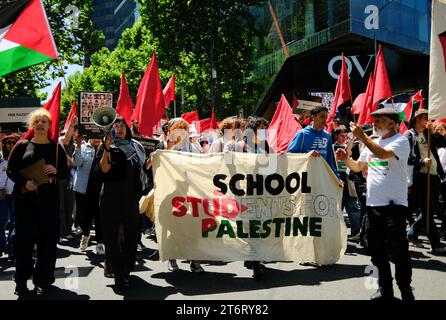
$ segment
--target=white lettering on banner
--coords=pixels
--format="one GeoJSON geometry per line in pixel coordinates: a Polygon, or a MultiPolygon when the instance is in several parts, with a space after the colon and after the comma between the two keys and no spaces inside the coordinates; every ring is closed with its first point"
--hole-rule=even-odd
{"type": "Polygon", "coordinates": [[[39,108],[34,107],[18,107],[12,108],[0,108],[0,123],[26,123],[29,114],[33,111],[39,108]]]}
{"type": "MultiPolygon", "coordinates": [[[[361,57],[357,55],[351,56],[345,56],[346,65],[347,65],[348,74],[351,75],[351,74],[353,70],[353,64],[356,69],[361,77],[362,78],[364,78],[368,69],[371,64],[372,60],[373,62],[374,55],[372,54],[373,55],[368,55],[369,59],[367,64],[364,68],[361,64],[358,58],[359,57],[361,57]]],[[[342,56],[335,56],[335,57],[331,59],[328,65],[328,71],[331,77],[332,77],[337,80],[338,80],[340,75],[335,72],[334,70],[334,66],[337,62],[341,62],[342,60],[342,56]]]]}
{"type": "MultiPolygon", "coordinates": [[[[237,165],[225,163],[223,153],[208,154],[204,155],[164,150],[158,150],[153,155],[153,166],[155,187],[154,210],[161,260],[174,259],[240,261],[253,260],[310,262],[323,265],[336,263],[344,253],[346,248],[346,229],[340,205],[342,192],[336,177],[323,158],[313,158],[309,155],[290,155],[286,154],[277,156],[277,171],[270,174],[262,174],[259,165],[259,154],[231,153],[237,165]]],[[[321,146],[327,143],[326,139],[321,139],[321,146]]]]}

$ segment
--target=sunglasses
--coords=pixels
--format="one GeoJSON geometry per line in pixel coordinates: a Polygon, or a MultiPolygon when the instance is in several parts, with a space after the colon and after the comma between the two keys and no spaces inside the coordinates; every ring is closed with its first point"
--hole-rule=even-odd
{"type": "Polygon", "coordinates": [[[7,140],[5,144],[8,145],[13,145],[17,142],[13,140],[8,140],[8,142],[7,140]]]}

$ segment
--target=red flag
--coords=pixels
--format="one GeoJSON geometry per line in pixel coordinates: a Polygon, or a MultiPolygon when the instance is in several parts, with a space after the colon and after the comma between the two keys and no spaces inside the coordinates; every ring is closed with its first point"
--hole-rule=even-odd
{"type": "Polygon", "coordinates": [[[200,121],[198,111],[194,111],[181,115],[181,119],[182,118],[188,122],[190,124],[200,121]]]}
{"type": "Polygon", "coordinates": [[[445,63],[445,72],[446,70],[446,31],[439,35],[439,39],[441,44],[443,54],[443,58],[445,63]]]}
{"type": "Polygon", "coordinates": [[[353,103],[351,110],[351,113],[354,114],[360,114],[360,112],[365,102],[366,97],[366,93],[361,93],[361,94],[357,96],[357,97],[353,103]]]}
{"type": "Polygon", "coordinates": [[[292,108],[292,112],[294,113],[299,104],[298,100],[294,94],[293,96],[293,100],[292,104],[293,104],[292,108]]]}
{"type": "Polygon", "coordinates": [[[267,139],[269,145],[277,152],[286,151],[289,144],[295,136],[296,132],[302,129],[302,127],[294,115],[290,106],[287,100],[283,94],[274,115],[268,128],[268,132],[267,139]]]}
{"type": "Polygon", "coordinates": [[[375,80],[373,94],[373,99],[371,113],[377,110],[378,104],[380,100],[392,97],[392,93],[385,63],[382,48],[380,44],[378,53],[376,58],[375,73],[374,71],[375,76],[375,80]]]}
{"type": "MultiPolygon", "coordinates": [[[[48,133],[49,139],[57,143],[58,142],[60,125],[60,113],[61,91],[61,81],[59,83],[53,92],[51,99],[42,107],[49,111],[51,115],[52,124],[50,129],[48,133]]],[[[34,130],[30,128],[24,136],[23,139],[32,139],[34,136],[34,130]]]]}
{"type": "Polygon", "coordinates": [[[212,110],[212,114],[210,124],[210,129],[217,129],[218,127],[215,115],[215,111],[213,106],[212,110]]]}
{"type": "Polygon", "coordinates": [[[131,120],[137,121],[139,122],[141,104],[138,104],[138,100],[139,102],[142,98],[143,88],[145,88],[147,86],[147,82],[149,75],[149,74],[150,62],[146,69],[145,73],[142,79],[141,80],[140,85],[138,89],[137,96],[137,103],[133,111],[132,115],[131,120]]]}
{"type": "Polygon", "coordinates": [[[120,88],[120,95],[117,104],[116,108],[116,112],[122,116],[129,127],[131,127],[131,123],[133,107],[133,103],[131,99],[124,72],[122,72],[120,88]]]}
{"type": "Polygon", "coordinates": [[[206,118],[204,119],[203,119],[198,122],[199,123],[199,127],[198,125],[197,129],[200,133],[203,132],[204,132],[210,129],[210,126],[211,118],[206,118]]]}
{"type": "Polygon", "coordinates": [[[132,118],[139,122],[139,130],[142,135],[149,137],[153,135],[153,128],[163,116],[165,112],[165,103],[159,73],[157,61],[155,53],[153,53],[152,59],[148,67],[140,86],[138,94],[136,108],[137,113],[131,116],[132,118]]]}
{"type": "Polygon", "coordinates": [[[424,109],[424,100],[422,94],[422,90],[418,91],[413,97],[413,101],[414,100],[420,103],[419,109],[424,109]]]}
{"type": "Polygon", "coordinates": [[[369,79],[364,99],[364,102],[359,113],[358,125],[369,124],[372,122],[368,122],[370,118],[372,98],[374,82],[374,75],[375,74],[371,73],[369,79]]]}
{"type": "Polygon", "coordinates": [[[171,101],[175,101],[175,77],[173,74],[171,78],[169,81],[163,91],[163,93],[165,101],[166,108],[168,107],[171,101]]]}
{"type": "Polygon", "coordinates": [[[68,130],[69,127],[72,119],[75,116],[77,116],[77,109],[76,100],[73,100],[72,106],[67,117],[64,127],[64,131],[68,130]]]}
{"type": "Polygon", "coordinates": [[[407,130],[408,132],[408,129],[404,121],[401,121],[400,128],[400,134],[403,135],[407,130]]]}
{"type": "Polygon", "coordinates": [[[330,113],[328,118],[327,123],[331,123],[336,115],[337,108],[352,98],[348,72],[345,60],[344,54],[342,54],[342,66],[340,75],[337,82],[335,94],[333,102],[330,113]]]}

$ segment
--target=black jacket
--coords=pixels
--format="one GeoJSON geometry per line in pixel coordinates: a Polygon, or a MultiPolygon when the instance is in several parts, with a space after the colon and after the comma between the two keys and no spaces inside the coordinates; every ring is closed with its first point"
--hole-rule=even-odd
{"type": "MultiPolygon", "coordinates": [[[[419,172],[424,165],[424,159],[421,158],[420,152],[417,140],[418,132],[413,128],[409,130],[403,135],[409,140],[411,151],[409,157],[408,164],[414,166],[414,175],[419,172]]],[[[431,153],[437,163],[437,173],[440,179],[444,180],[445,176],[438,154],[437,148],[446,147],[446,138],[439,134],[436,133],[432,135],[431,144],[431,153]]],[[[426,129],[423,134],[427,142],[428,129],[426,129]]]]}

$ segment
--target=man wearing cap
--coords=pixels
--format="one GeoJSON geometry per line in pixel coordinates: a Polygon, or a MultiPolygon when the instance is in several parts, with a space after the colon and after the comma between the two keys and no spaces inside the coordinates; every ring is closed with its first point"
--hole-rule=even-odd
{"type": "Polygon", "coordinates": [[[355,123],[350,123],[351,132],[366,145],[357,162],[348,157],[346,150],[338,149],[336,153],[339,159],[344,160],[347,166],[353,171],[358,172],[362,171],[368,167],[367,184],[366,207],[368,219],[366,226],[368,237],[368,245],[372,262],[379,270],[379,290],[371,296],[371,300],[380,299],[393,299],[393,284],[388,252],[392,253],[396,271],[395,276],[403,300],[413,300],[414,298],[410,284],[412,273],[411,262],[408,250],[408,242],[406,236],[406,213],[408,209],[407,188],[407,165],[410,148],[407,138],[400,135],[398,124],[400,120],[397,112],[392,109],[381,109],[371,114],[374,120],[374,136],[379,137],[374,140],[363,133],[362,128],[355,123]]]}
{"type": "Polygon", "coordinates": [[[427,194],[427,187],[428,173],[430,176],[430,196],[429,227],[428,238],[431,244],[433,254],[446,254],[446,248],[441,245],[439,233],[434,221],[433,216],[436,211],[439,197],[440,181],[445,179],[445,175],[438,155],[437,148],[446,147],[446,139],[440,134],[435,132],[434,126],[428,119],[428,110],[422,109],[416,112],[414,117],[411,122],[411,129],[404,134],[410,142],[411,150],[408,162],[409,166],[413,166],[413,184],[410,191],[411,197],[413,200],[413,209],[421,209],[421,213],[409,230],[407,234],[409,240],[417,246],[421,247],[422,245],[418,240],[422,228],[426,226],[427,194]],[[429,156],[428,135],[431,134],[431,141],[430,154],[429,156]]]}

